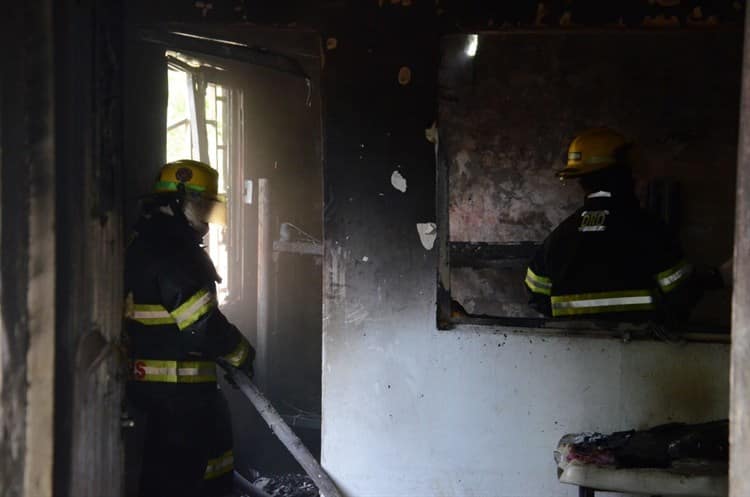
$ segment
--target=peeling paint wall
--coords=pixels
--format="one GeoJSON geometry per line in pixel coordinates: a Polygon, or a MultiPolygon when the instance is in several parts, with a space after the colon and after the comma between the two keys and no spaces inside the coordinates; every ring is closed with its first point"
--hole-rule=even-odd
{"type": "Polygon", "coordinates": [[[582,195],[574,180],[562,185],[553,172],[562,168],[568,143],[582,129],[606,125],[622,132],[639,146],[635,172],[645,197],[645,182],[658,177],[673,177],[681,184],[682,232],[690,254],[719,263],[730,252],[738,115],[741,32],[566,33],[560,32],[545,34],[481,34],[478,54],[472,58],[465,55],[466,36],[449,37],[444,43],[440,109],[441,142],[450,163],[450,238],[457,241],[480,241],[500,243],[543,240],[550,231],[581,204],[582,195]]]}

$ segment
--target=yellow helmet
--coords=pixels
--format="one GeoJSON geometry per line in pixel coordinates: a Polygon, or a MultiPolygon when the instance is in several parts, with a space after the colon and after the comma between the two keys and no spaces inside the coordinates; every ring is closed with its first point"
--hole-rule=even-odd
{"type": "Polygon", "coordinates": [[[561,179],[582,176],[611,166],[622,162],[621,154],[630,144],[622,135],[608,128],[593,128],[585,131],[573,139],[568,149],[567,166],[556,173],[561,179]]]}
{"type": "Polygon", "coordinates": [[[226,224],[226,217],[225,196],[218,193],[218,172],[207,164],[197,161],[185,159],[164,164],[160,170],[153,190],[154,194],[180,193],[182,186],[188,200],[200,202],[204,205],[205,215],[207,222],[219,224],[226,224]]]}

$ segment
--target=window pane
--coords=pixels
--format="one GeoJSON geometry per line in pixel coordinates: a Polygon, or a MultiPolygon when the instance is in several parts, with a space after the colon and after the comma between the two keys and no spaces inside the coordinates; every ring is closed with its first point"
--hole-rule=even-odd
{"type": "Polygon", "coordinates": [[[168,162],[187,158],[191,158],[190,149],[191,151],[191,128],[188,122],[184,122],[184,123],[172,129],[167,131],[167,151],[166,158],[168,162]]]}
{"type": "MultiPolygon", "coordinates": [[[[187,73],[170,69],[168,73],[168,88],[169,92],[166,129],[166,152],[167,160],[192,159],[198,160],[200,156],[199,145],[192,135],[192,124],[190,120],[190,100],[194,97],[187,84],[187,73]]],[[[224,102],[215,100],[217,96],[226,95],[228,91],[215,84],[211,83],[207,85],[205,97],[206,130],[209,162],[219,173],[219,192],[225,192],[228,181],[228,168],[225,162],[226,155],[223,149],[224,118],[224,102]],[[216,109],[218,105],[222,106],[221,110],[216,109]]],[[[219,274],[224,280],[217,285],[218,300],[220,304],[225,302],[228,297],[230,275],[228,269],[228,227],[211,225],[206,240],[207,250],[219,274]]]]}
{"type": "Polygon", "coordinates": [[[216,116],[215,108],[216,88],[215,84],[208,84],[207,86],[205,99],[206,105],[205,112],[206,110],[206,120],[215,120],[216,116]]]}
{"type": "Polygon", "coordinates": [[[181,121],[189,118],[189,112],[187,102],[187,80],[186,73],[180,71],[168,70],[168,91],[167,128],[181,121]]]}

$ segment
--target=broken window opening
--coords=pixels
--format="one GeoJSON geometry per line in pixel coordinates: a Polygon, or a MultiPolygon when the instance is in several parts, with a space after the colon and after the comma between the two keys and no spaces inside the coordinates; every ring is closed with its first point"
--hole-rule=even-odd
{"type": "MultiPolygon", "coordinates": [[[[735,32],[711,38],[699,33],[642,33],[627,36],[614,32],[590,33],[549,32],[543,35],[527,33],[489,33],[481,36],[482,49],[472,58],[465,53],[467,35],[446,36],[443,40],[439,103],[440,140],[437,150],[439,261],[437,301],[437,327],[447,330],[457,325],[484,325],[538,332],[596,333],[621,335],[624,331],[651,335],[653,329],[646,323],[597,319],[594,314],[573,319],[549,318],[531,308],[523,279],[530,259],[547,236],[582,205],[584,196],[573,180],[563,186],[553,173],[562,167],[571,138],[586,128],[605,126],[617,129],[635,142],[640,159],[633,171],[640,204],[677,234],[688,260],[703,268],[717,268],[732,255],[737,106],[741,41],[735,32]],[[695,60],[681,56],[685,46],[696,47],[692,53],[714,69],[696,69],[695,60]],[[585,63],[569,55],[580,49],[588,54],[585,63]],[[552,67],[544,61],[553,59],[562,61],[552,67]],[[706,85],[716,89],[708,95],[702,90],[706,85]],[[717,59],[710,47],[724,55],[717,59]]],[[[725,334],[729,326],[729,289],[707,291],[682,330],[696,334],[725,334]]]]}

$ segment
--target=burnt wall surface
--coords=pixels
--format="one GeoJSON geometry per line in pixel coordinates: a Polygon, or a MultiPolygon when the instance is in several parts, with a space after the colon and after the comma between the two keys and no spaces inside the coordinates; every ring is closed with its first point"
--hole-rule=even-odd
{"type": "Polygon", "coordinates": [[[30,108],[34,98],[28,88],[32,72],[44,70],[44,63],[36,53],[44,44],[36,47],[25,42],[18,31],[10,28],[24,19],[32,30],[42,29],[43,19],[32,15],[25,9],[15,8],[3,20],[3,40],[10,51],[2,78],[0,138],[2,144],[0,162],[2,166],[2,249],[1,253],[2,285],[2,340],[0,386],[2,428],[0,438],[0,479],[5,482],[3,496],[21,496],[24,491],[24,472],[27,440],[26,427],[28,411],[27,384],[27,356],[29,348],[28,302],[29,276],[29,230],[28,221],[30,213],[29,199],[30,167],[25,151],[28,144],[40,137],[33,127],[39,127],[44,138],[44,128],[39,125],[49,117],[38,109],[30,108]],[[27,113],[32,115],[27,124],[24,117],[27,113]],[[33,110],[39,114],[31,114],[33,110]]]}
{"type": "Polygon", "coordinates": [[[96,2],[55,2],[55,86],[56,253],[57,326],[55,372],[56,376],[55,414],[55,495],[120,495],[120,488],[111,483],[121,479],[121,402],[124,367],[118,353],[122,308],[122,266],[125,242],[122,220],[123,190],[122,75],[122,30],[120,1],[96,2]]]}
{"type": "Polygon", "coordinates": [[[681,234],[691,256],[721,262],[731,251],[741,45],[741,34],[701,32],[575,33],[558,32],[539,35],[534,33],[479,36],[477,57],[469,58],[463,51],[467,37],[455,36],[444,42],[443,97],[440,101],[441,142],[450,162],[450,238],[457,241],[514,242],[543,240],[551,230],[580,205],[582,194],[573,180],[563,186],[553,173],[562,167],[568,143],[582,129],[605,125],[620,131],[636,143],[639,150],[634,172],[641,185],[657,177],[674,178],[680,185],[681,234]]]}
{"type": "Polygon", "coordinates": [[[119,336],[122,244],[120,218],[120,153],[119,46],[121,25],[116,2],[60,2],[38,1],[6,6],[2,21],[2,39],[7,49],[0,84],[0,166],[2,174],[1,304],[0,391],[2,402],[0,437],[2,496],[95,495],[119,495],[120,414],[119,367],[115,346],[119,336]]]}

